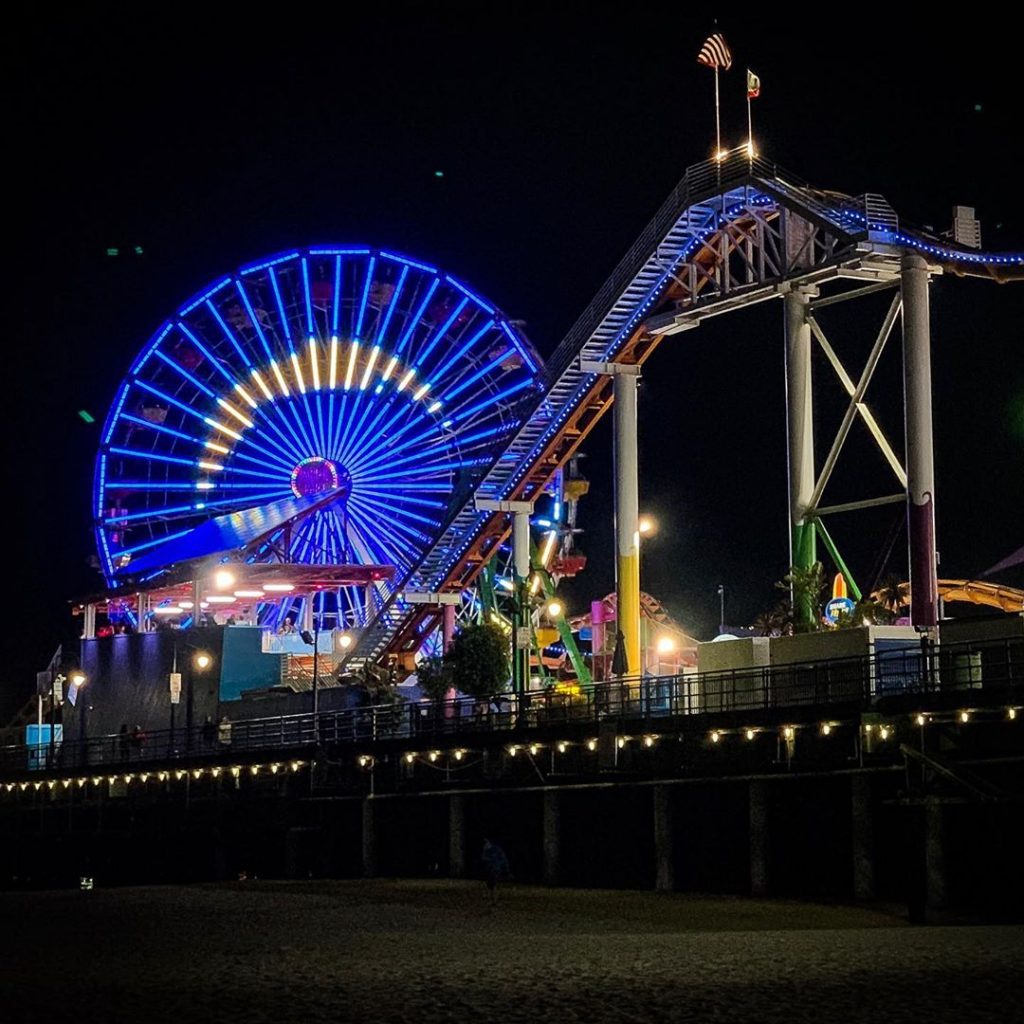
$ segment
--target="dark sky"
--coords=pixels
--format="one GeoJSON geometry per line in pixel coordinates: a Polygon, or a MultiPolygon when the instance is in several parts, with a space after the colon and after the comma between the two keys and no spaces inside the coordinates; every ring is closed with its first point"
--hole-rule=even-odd
{"type": "MultiPolygon", "coordinates": [[[[660,4],[602,11],[595,5],[481,5],[389,4],[380,14],[312,13],[161,15],[148,10],[41,16],[15,40],[15,80],[8,94],[8,213],[22,233],[7,247],[16,271],[7,298],[8,401],[2,406],[9,449],[8,622],[1,682],[5,706],[22,701],[56,643],[71,628],[66,601],[95,585],[88,501],[99,425],[134,352],[178,303],[217,275],[271,251],[312,242],[347,241],[394,247],[446,267],[519,319],[541,352],[549,353],[688,165],[709,155],[713,129],[712,78],[694,59],[710,25],[702,18],[667,19],[660,4]],[[138,246],[144,255],[106,258],[105,248],[138,246]],[[84,407],[99,421],[89,427],[76,414],[84,407]]],[[[725,139],[734,144],[744,135],[743,66],[749,63],[764,80],[754,117],[764,153],[818,186],[851,193],[882,192],[906,220],[946,228],[954,202],[977,206],[987,249],[1024,248],[1019,196],[1021,158],[1019,92],[1010,83],[1019,55],[1009,33],[975,47],[958,24],[925,30],[865,16],[840,34],[762,16],[721,23],[737,59],[723,83],[725,139]]],[[[784,414],[781,307],[770,303],[670,340],[656,353],[642,391],[642,501],[663,523],[648,552],[644,583],[691,629],[705,636],[717,620],[716,583],[728,586],[730,621],[747,621],[769,601],[786,565],[784,414]]],[[[932,289],[939,530],[943,575],[976,574],[1023,542],[1024,360],[1021,356],[1024,287],[943,278],[932,289]]],[[[581,512],[591,567],[570,591],[574,606],[611,589],[608,423],[585,446],[594,487],[581,512]]],[[[889,525],[882,515],[835,522],[837,538],[861,573],[868,573],[889,525]]],[[[834,499],[890,492],[884,469],[866,447],[838,470],[834,499]]],[[[881,315],[878,309],[828,321],[856,377],[881,315]]],[[[900,448],[898,344],[879,371],[886,380],[869,401],[900,448]]],[[[831,442],[827,427],[841,415],[836,390],[825,387],[819,453],[831,442]]]]}

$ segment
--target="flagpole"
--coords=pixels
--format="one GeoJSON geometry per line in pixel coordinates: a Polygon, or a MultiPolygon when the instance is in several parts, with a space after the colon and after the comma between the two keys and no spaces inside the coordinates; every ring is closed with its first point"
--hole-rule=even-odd
{"type": "Polygon", "coordinates": [[[748,127],[748,157],[751,164],[753,159],[752,128],[751,98],[750,94],[750,90],[748,87],[747,92],[748,127]]]}
{"type": "Polygon", "coordinates": [[[715,160],[719,162],[721,149],[720,134],[720,118],[719,95],[719,74],[717,62],[714,68],[715,94],[715,109],[716,131],[716,141],[715,160]]]}

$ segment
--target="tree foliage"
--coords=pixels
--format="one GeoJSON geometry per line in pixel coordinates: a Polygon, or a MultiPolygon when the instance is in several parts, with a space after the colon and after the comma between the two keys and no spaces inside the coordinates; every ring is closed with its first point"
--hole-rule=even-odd
{"type": "Polygon", "coordinates": [[[444,660],[446,668],[450,669],[451,684],[463,693],[478,696],[486,696],[507,689],[509,678],[509,658],[508,641],[501,629],[490,623],[466,625],[457,633],[444,660]]]}
{"type": "Polygon", "coordinates": [[[449,689],[454,685],[452,679],[453,673],[451,663],[439,656],[423,657],[417,666],[417,681],[422,692],[431,699],[437,701],[445,698],[449,689]]]}

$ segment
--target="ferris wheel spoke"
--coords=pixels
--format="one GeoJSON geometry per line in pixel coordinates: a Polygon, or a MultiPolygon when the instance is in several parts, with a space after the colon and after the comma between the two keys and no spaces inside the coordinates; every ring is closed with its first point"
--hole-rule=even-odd
{"type": "MultiPolygon", "coordinates": [[[[476,331],[470,335],[469,339],[460,346],[435,370],[430,379],[432,385],[439,381],[444,380],[449,372],[460,364],[485,334],[496,326],[495,321],[491,318],[476,331]]],[[[467,363],[467,369],[473,364],[467,363]]]]}
{"type": "Polygon", "coordinates": [[[363,514],[374,526],[375,530],[388,531],[400,531],[419,544],[429,543],[430,537],[415,528],[396,519],[389,519],[385,528],[384,521],[380,515],[380,510],[369,507],[357,499],[353,499],[349,504],[355,509],[361,510],[363,514]]]}
{"type": "Polygon", "coordinates": [[[446,335],[455,322],[465,309],[469,302],[468,296],[459,302],[440,328],[436,329],[424,339],[419,353],[413,363],[414,367],[418,369],[424,366],[437,346],[446,335]]]}

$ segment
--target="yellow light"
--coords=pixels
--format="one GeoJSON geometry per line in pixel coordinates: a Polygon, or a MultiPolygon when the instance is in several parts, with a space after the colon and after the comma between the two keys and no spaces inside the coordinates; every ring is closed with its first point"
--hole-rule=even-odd
{"type": "MultiPolygon", "coordinates": [[[[541,581],[539,574],[535,573],[531,580],[530,591],[530,595],[535,595],[539,590],[541,581]]],[[[507,589],[512,590],[514,589],[510,582],[507,589]]]]}
{"type": "Polygon", "coordinates": [[[783,732],[784,738],[788,740],[793,739],[795,734],[793,726],[785,726],[783,732]]]}
{"type": "Polygon", "coordinates": [[[192,774],[193,779],[197,780],[201,777],[202,773],[202,769],[195,769],[192,774]]]}
{"type": "Polygon", "coordinates": [[[653,747],[656,739],[652,736],[646,736],[643,741],[645,746],[649,748],[653,747]]]}
{"type": "Polygon", "coordinates": [[[718,743],[720,740],[720,733],[716,730],[711,732],[710,739],[712,743],[718,743]]]}
{"type": "Polygon", "coordinates": [[[277,774],[280,769],[280,765],[276,763],[270,765],[270,770],[272,774],[277,774]]]}
{"type": "Polygon", "coordinates": [[[620,750],[625,747],[626,741],[626,737],[619,737],[617,741],[617,745],[620,750]]]}
{"type": "Polygon", "coordinates": [[[168,773],[166,771],[162,771],[158,773],[158,780],[162,782],[167,781],[168,777],[168,773]]]}
{"type": "Polygon", "coordinates": [[[213,578],[214,586],[219,590],[227,590],[231,588],[235,585],[236,579],[233,573],[225,569],[221,569],[216,571],[213,578]]]}
{"type": "Polygon", "coordinates": [[[87,677],[82,672],[78,671],[73,673],[70,678],[71,683],[77,687],[81,687],[85,685],[87,681],[87,677]]]}
{"type": "Polygon", "coordinates": [[[254,425],[252,420],[237,410],[232,405],[222,398],[217,398],[217,403],[232,416],[247,427],[251,429],[254,425]]]}
{"type": "Polygon", "coordinates": [[[276,360],[271,360],[270,366],[283,396],[287,397],[290,393],[288,386],[281,370],[276,360]]]}
{"type": "Polygon", "coordinates": [[[256,409],[258,405],[240,383],[236,383],[235,390],[251,408],[256,409]]]}
{"type": "Polygon", "coordinates": [[[511,745],[508,749],[509,755],[515,757],[517,754],[518,749],[515,745],[511,745]]]}
{"type": "Polygon", "coordinates": [[[239,766],[232,766],[230,770],[233,777],[237,779],[240,775],[241,769],[239,766]]]}
{"type": "Polygon", "coordinates": [[[329,386],[332,390],[336,387],[337,377],[337,367],[338,339],[335,334],[331,339],[329,367],[329,386]]]}
{"type": "Polygon", "coordinates": [[[69,788],[72,784],[72,780],[68,779],[64,779],[62,782],[63,787],[65,788],[69,788]]]}
{"type": "Polygon", "coordinates": [[[214,778],[218,778],[222,771],[222,769],[218,766],[211,769],[211,773],[214,778]]]}
{"type": "Polygon", "coordinates": [[[85,786],[88,780],[84,778],[77,779],[77,785],[81,788],[85,786]]]}
{"type": "Polygon", "coordinates": [[[1009,720],[1015,720],[1017,716],[1017,708],[1012,707],[1007,710],[1007,716],[1009,720]]]}
{"type": "Polygon", "coordinates": [[[208,603],[219,604],[232,604],[236,600],[233,595],[216,594],[214,595],[209,595],[206,602],[202,602],[204,605],[208,603]]]}
{"type": "Polygon", "coordinates": [[[597,746],[597,741],[594,739],[589,739],[586,744],[588,750],[592,752],[596,750],[597,746]]]}
{"type": "Polygon", "coordinates": [[[968,723],[970,715],[968,711],[964,709],[960,714],[959,718],[961,723],[968,723]]]}
{"type": "Polygon", "coordinates": [[[197,465],[201,468],[212,471],[222,471],[224,467],[220,464],[203,460],[198,462],[197,465]]]}
{"type": "Polygon", "coordinates": [[[557,749],[559,753],[565,753],[568,745],[564,742],[559,742],[557,745],[557,749]]]}
{"type": "Polygon", "coordinates": [[[539,752],[539,745],[533,743],[529,748],[530,754],[534,756],[539,752]]]}
{"type": "Polygon", "coordinates": [[[265,592],[261,589],[251,588],[253,589],[241,589],[234,591],[234,596],[237,598],[263,598],[265,592]]]}
{"type": "Polygon", "coordinates": [[[208,440],[204,442],[204,447],[222,454],[230,454],[230,448],[208,440]]]}
{"type": "Polygon", "coordinates": [[[435,763],[440,755],[440,751],[431,751],[429,755],[429,760],[435,763]]]}
{"type": "Polygon", "coordinates": [[[879,731],[880,738],[884,741],[888,738],[890,731],[888,726],[880,726],[879,731]]]}
{"type": "Polygon", "coordinates": [[[822,734],[826,736],[830,735],[832,728],[829,723],[824,723],[821,728],[822,734]]]}
{"type": "Polygon", "coordinates": [[[429,383],[424,383],[417,389],[413,395],[413,400],[418,401],[426,395],[429,389],[429,383]]]}
{"type": "Polygon", "coordinates": [[[360,755],[358,759],[358,763],[360,767],[366,767],[369,762],[370,758],[366,755],[360,755]]]}
{"type": "Polygon", "coordinates": [[[353,640],[351,635],[347,633],[343,633],[338,638],[338,646],[342,651],[347,650],[352,646],[353,640]]]}
{"type": "Polygon", "coordinates": [[[298,761],[293,761],[291,764],[291,768],[292,772],[297,772],[300,770],[302,762],[298,761]]]}
{"type": "Polygon", "coordinates": [[[365,391],[371,379],[373,369],[381,350],[379,345],[375,345],[371,350],[359,387],[360,391],[365,391]]]}
{"type": "Polygon", "coordinates": [[[204,417],[204,421],[213,428],[222,432],[239,441],[243,440],[241,434],[220,422],[208,417],[204,417]]]}
{"type": "Polygon", "coordinates": [[[256,382],[260,389],[268,400],[273,400],[273,394],[257,369],[253,368],[251,372],[252,377],[256,382]]]}
{"type": "Polygon", "coordinates": [[[745,736],[748,741],[754,739],[756,734],[754,729],[748,728],[745,732],[745,736]]]}
{"type": "Polygon", "coordinates": [[[716,160],[719,162],[723,161],[728,155],[728,150],[723,149],[719,149],[716,154],[716,160]]]}
{"type": "Polygon", "coordinates": [[[662,655],[674,652],[676,648],[676,642],[671,636],[663,635],[657,639],[656,649],[658,654],[662,655]]]}
{"type": "Polygon", "coordinates": [[[916,724],[923,727],[926,723],[926,716],[922,713],[918,713],[915,719],[916,724]]]}
{"type": "Polygon", "coordinates": [[[746,143],[746,148],[748,153],[748,157],[752,158],[756,155],[752,141],[752,139],[746,143]]]}
{"type": "Polygon", "coordinates": [[[354,340],[351,344],[349,357],[344,384],[344,389],[348,391],[351,387],[354,375],[355,367],[359,349],[359,342],[354,340]]]}
{"type": "MultiPolygon", "coordinates": [[[[50,780],[46,783],[49,790],[53,790],[56,785],[56,780],[50,780]]],[[[127,776],[125,781],[129,781],[127,776]]]]}
{"type": "Polygon", "coordinates": [[[407,763],[412,764],[415,760],[415,754],[411,752],[405,755],[405,759],[407,763]]]}
{"type": "Polygon", "coordinates": [[[306,389],[297,353],[293,351],[290,356],[292,365],[296,378],[299,390],[301,394],[305,394],[306,389]]]}
{"type": "Polygon", "coordinates": [[[553,530],[546,535],[544,546],[541,557],[541,563],[546,568],[550,557],[553,551],[557,536],[557,531],[553,530]]]}
{"type": "Polygon", "coordinates": [[[651,516],[647,514],[642,514],[638,520],[638,532],[643,536],[653,535],[657,530],[657,521],[651,516]]]}
{"type": "Polygon", "coordinates": [[[184,778],[187,773],[183,770],[178,769],[175,773],[175,778],[179,781],[184,778]]]}
{"type": "Polygon", "coordinates": [[[296,587],[292,584],[288,583],[268,583],[263,585],[263,589],[268,592],[279,592],[284,593],[293,591],[296,587]]]}
{"type": "Polygon", "coordinates": [[[464,755],[464,753],[461,749],[454,751],[454,755],[455,759],[461,761],[464,755]]]}
{"type": "Polygon", "coordinates": [[[393,356],[390,360],[382,376],[382,381],[387,382],[390,378],[397,364],[398,360],[398,356],[393,356]]]}
{"type": "Polygon", "coordinates": [[[558,599],[553,599],[548,604],[546,610],[548,615],[552,618],[556,618],[562,615],[564,610],[562,603],[558,599]]]}
{"type": "Polygon", "coordinates": [[[250,766],[250,772],[253,776],[257,775],[259,771],[261,766],[257,764],[253,764],[255,765],[250,766]]]}
{"type": "Polygon", "coordinates": [[[314,390],[320,391],[320,377],[318,359],[317,341],[312,335],[309,339],[309,353],[313,384],[314,390]]]}
{"type": "Polygon", "coordinates": [[[398,385],[397,390],[400,392],[404,390],[406,386],[410,383],[415,374],[415,369],[411,367],[401,379],[398,385]]]}

